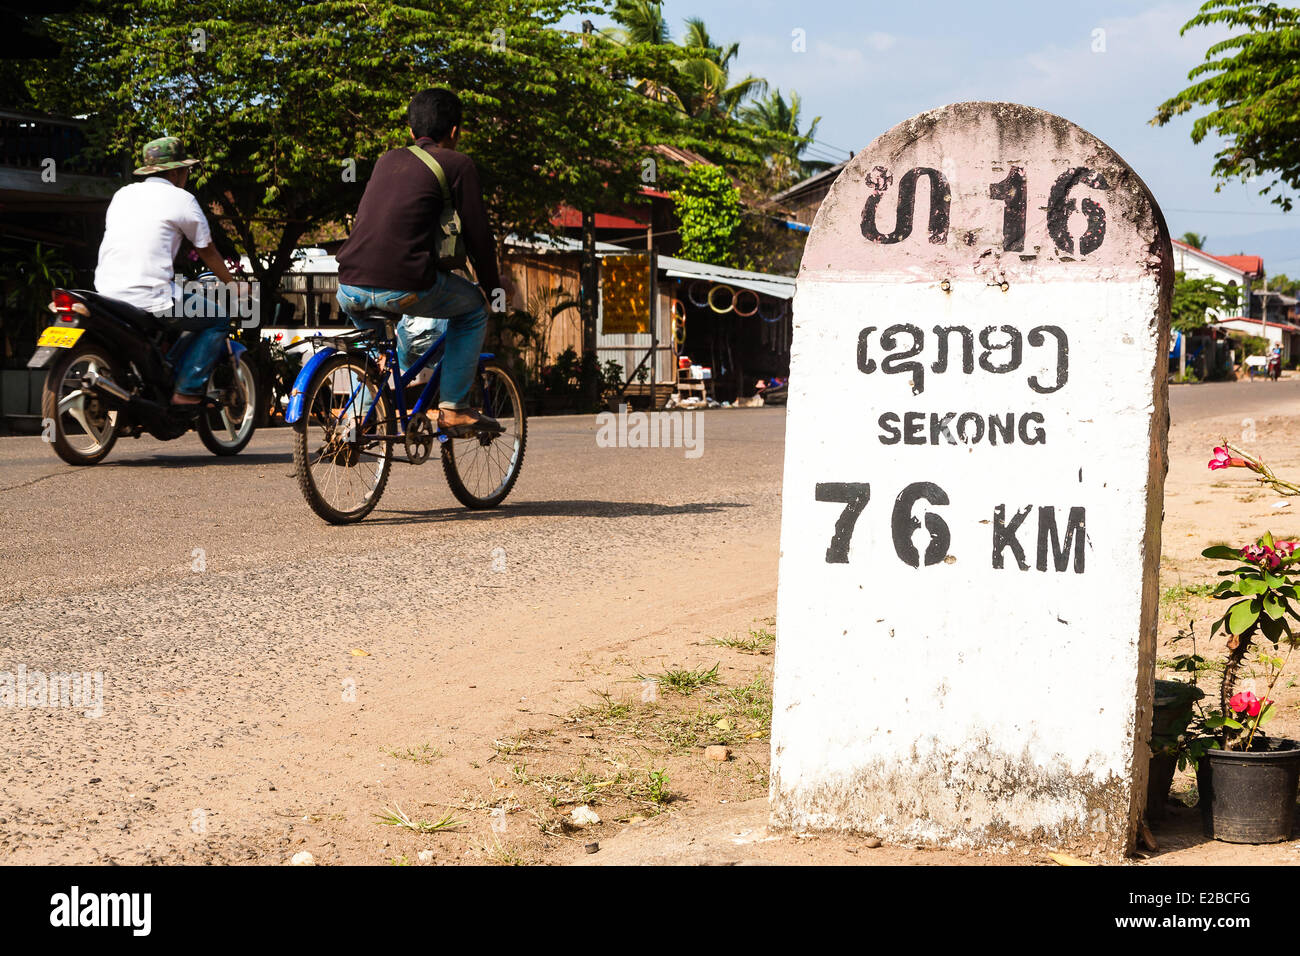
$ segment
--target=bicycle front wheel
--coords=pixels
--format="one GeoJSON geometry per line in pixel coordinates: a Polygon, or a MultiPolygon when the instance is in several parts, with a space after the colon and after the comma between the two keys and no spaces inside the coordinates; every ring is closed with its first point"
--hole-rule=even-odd
{"type": "Polygon", "coordinates": [[[382,374],[365,356],[356,353],[335,355],[325,362],[305,391],[302,417],[295,423],[294,462],[297,481],[308,503],[322,519],[338,525],[362,520],[377,505],[388,479],[392,461],[392,445],[375,436],[393,432],[393,411],[382,389],[382,374]]]}
{"type": "Polygon", "coordinates": [[[508,371],[496,362],[489,362],[479,369],[468,399],[471,406],[481,408],[485,414],[499,421],[505,430],[498,434],[480,434],[444,442],[441,451],[442,464],[451,491],[465,507],[478,510],[496,507],[505,499],[515,484],[524,458],[526,439],[526,417],[520,389],[508,371]]]}

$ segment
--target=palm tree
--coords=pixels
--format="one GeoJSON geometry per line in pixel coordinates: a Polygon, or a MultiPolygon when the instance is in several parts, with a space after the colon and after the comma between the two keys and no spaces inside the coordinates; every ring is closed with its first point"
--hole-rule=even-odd
{"type": "Polygon", "coordinates": [[[1193,232],[1185,232],[1181,238],[1182,242],[1199,250],[1203,248],[1208,237],[1204,235],[1193,232]]]}
{"type": "Polygon", "coordinates": [[[686,20],[687,31],[682,45],[683,59],[674,62],[686,82],[675,87],[674,92],[685,111],[695,117],[712,115],[734,117],[745,100],[766,93],[767,85],[765,80],[748,75],[735,83],[731,82],[729,68],[732,60],[739,54],[739,43],[732,43],[724,48],[714,43],[704,22],[697,17],[686,20]]]}
{"type": "Polygon", "coordinates": [[[609,15],[622,26],[604,32],[627,44],[645,43],[657,45],[671,45],[669,31],[660,6],[660,0],[617,0],[616,5],[609,15]]]}
{"type": "Polygon", "coordinates": [[[801,131],[801,101],[797,92],[792,91],[789,103],[779,89],[741,109],[739,113],[740,119],[754,127],[766,138],[772,151],[767,162],[777,184],[781,186],[829,168],[831,164],[823,161],[800,159],[801,154],[812,144],[821,117],[814,117],[805,133],[801,131]]]}

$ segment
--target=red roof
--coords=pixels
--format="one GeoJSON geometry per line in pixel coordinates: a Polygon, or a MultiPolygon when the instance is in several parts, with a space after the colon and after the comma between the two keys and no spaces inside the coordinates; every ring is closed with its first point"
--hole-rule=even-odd
{"type": "MultiPolygon", "coordinates": [[[[596,229],[644,230],[648,226],[647,222],[621,216],[597,212],[594,217],[594,225],[596,229]]],[[[550,220],[552,225],[559,228],[582,228],[582,213],[578,210],[565,206],[556,211],[550,220]]]]}
{"type": "Polygon", "coordinates": [[[1220,256],[1202,250],[1176,239],[1172,239],[1173,245],[1195,252],[1220,262],[1248,275],[1262,275],[1264,267],[1262,257],[1250,255],[1240,255],[1220,256]]]}
{"type": "MultiPolygon", "coordinates": [[[[1263,327],[1265,323],[1259,318],[1244,316],[1236,316],[1218,320],[1217,324],[1221,325],[1230,322],[1242,322],[1249,323],[1263,327]]],[[[1300,327],[1289,322],[1272,320],[1266,323],[1268,328],[1278,328],[1293,333],[1300,333],[1300,327]]]]}
{"type": "Polygon", "coordinates": [[[1214,256],[1219,260],[1245,273],[1255,275],[1262,275],[1264,268],[1262,257],[1250,255],[1231,255],[1229,256],[1214,256]]]}

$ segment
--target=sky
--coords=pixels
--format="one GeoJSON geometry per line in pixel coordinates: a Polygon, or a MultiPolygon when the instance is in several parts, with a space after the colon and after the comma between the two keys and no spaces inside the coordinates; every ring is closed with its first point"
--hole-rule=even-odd
{"type": "Polygon", "coordinates": [[[1159,104],[1187,86],[1187,72],[1203,60],[1206,48],[1229,33],[1222,29],[1197,28],[1180,37],[1179,31],[1200,6],[1199,0],[1148,2],[1132,0],[958,2],[847,0],[665,0],[663,8],[675,41],[682,37],[686,17],[702,17],[716,43],[741,43],[733,78],[752,73],[784,91],[798,90],[806,119],[820,116],[815,153],[840,160],[909,116],[953,102],[984,99],[1017,102],[1061,115],[1105,141],[1140,174],[1154,194],[1175,238],[1190,230],[1208,237],[1206,250],[1219,254],[1261,254],[1268,274],[1300,274],[1300,209],[1287,215],[1257,192],[1268,180],[1229,183],[1216,193],[1211,171],[1217,146],[1209,140],[1194,145],[1190,133],[1194,112],[1159,128],[1148,124],[1159,104]],[[793,51],[792,31],[805,30],[806,51],[793,51]]]}

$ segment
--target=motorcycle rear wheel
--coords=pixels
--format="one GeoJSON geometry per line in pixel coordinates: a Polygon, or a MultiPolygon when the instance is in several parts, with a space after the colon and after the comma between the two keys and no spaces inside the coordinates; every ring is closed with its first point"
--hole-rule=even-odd
{"type": "Polygon", "coordinates": [[[61,459],[74,466],[95,465],[106,457],[115,443],[119,432],[119,411],[108,408],[102,399],[92,391],[82,388],[81,379],[91,369],[110,378],[114,378],[115,366],[105,349],[93,342],[72,347],[66,356],[56,362],[47,375],[42,394],[42,433],[50,442],[61,459]]]}

